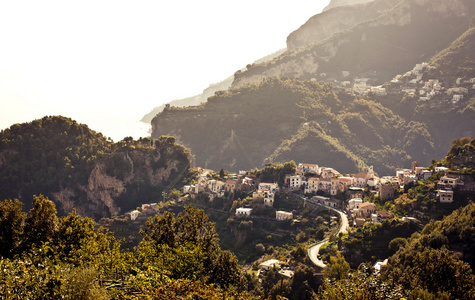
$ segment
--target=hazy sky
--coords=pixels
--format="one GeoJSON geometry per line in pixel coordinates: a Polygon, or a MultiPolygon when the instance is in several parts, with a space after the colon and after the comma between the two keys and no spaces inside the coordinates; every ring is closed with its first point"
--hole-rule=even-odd
{"type": "Polygon", "coordinates": [[[330,0],[295,0],[291,1],[257,0],[228,1],[224,0],[130,1],[66,1],[15,1],[0,1],[0,130],[17,123],[28,122],[46,115],[63,115],[87,124],[93,129],[117,141],[126,136],[146,136],[145,127],[139,127],[139,120],[153,108],[169,101],[198,94],[210,84],[221,81],[249,63],[285,47],[287,35],[323,9],[330,0]]]}

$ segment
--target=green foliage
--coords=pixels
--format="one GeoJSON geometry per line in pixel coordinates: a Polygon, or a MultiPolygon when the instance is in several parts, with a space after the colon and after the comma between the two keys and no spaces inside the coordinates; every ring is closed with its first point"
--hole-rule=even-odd
{"type": "Polygon", "coordinates": [[[400,248],[405,246],[407,244],[407,240],[406,239],[401,237],[397,237],[390,241],[388,248],[391,253],[392,254],[396,253],[400,248]]]}
{"type": "Polygon", "coordinates": [[[297,242],[302,243],[300,242],[304,242],[308,240],[308,238],[305,232],[303,231],[301,232],[298,234],[297,234],[296,238],[297,242]]]}
{"type": "Polygon", "coordinates": [[[296,169],[296,163],[293,161],[282,163],[278,163],[266,164],[264,168],[253,172],[256,176],[261,182],[277,182],[281,187],[284,183],[286,173],[287,174],[293,174],[296,169]]]}
{"type": "Polygon", "coordinates": [[[406,295],[406,291],[399,285],[390,280],[385,280],[378,275],[375,275],[371,267],[366,265],[362,264],[355,273],[351,274],[349,278],[337,280],[325,279],[324,284],[321,286],[318,299],[327,300],[354,299],[403,299],[406,295]]]}
{"type": "Polygon", "coordinates": [[[472,78],[475,70],[475,62],[472,54],[475,50],[475,41],[474,43],[475,28],[471,27],[448,47],[436,55],[431,59],[430,64],[436,68],[430,71],[429,75],[435,78],[440,77],[444,78],[448,82],[454,82],[456,78],[472,78]]]}
{"type": "Polygon", "coordinates": [[[264,245],[261,243],[257,244],[256,244],[255,248],[258,253],[261,254],[265,253],[266,249],[264,245]]]}
{"type": "MultiPolygon", "coordinates": [[[[201,106],[188,109],[164,111],[153,120],[155,130],[152,135],[155,139],[164,134],[180,133],[180,138],[193,148],[197,163],[219,170],[223,168],[230,170],[264,168],[258,172],[262,180],[283,182],[280,162],[291,161],[323,163],[346,173],[351,173],[366,169],[369,165],[373,165],[377,173],[386,174],[394,172],[396,168],[408,166],[412,161],[428,162],[438,152],[441,156],[444,150],[443,143],[433,141],[445,141],[457,132],[462,133],[462,129],[449,132],[439,123],[432,122],[437,117],[427,113],[414,115],[414,109],[400,113],[396,104],[401,101],[402,95],[390,95],[391,99],[384,102],[364,96],[351,96],[341,89],[330,84],[286,78],[269,78],[257,84],[243,86],[218,93],[201,106]],[[264,109],[270,117],[261,117],[264,109]],[[249,130],[249,123],[253,125],[253,130],[249,130]]],[[[453,112],[447,119],[463,122],[453,112]]],[[[469,112],[462,113],[469,121],[469,112]]]]}
{"type": "Polygon", "coordinates": [[[79,212],[94,217],[103,217],[129,210],[144,202],[155,202],[165,188],[178,187],[193,176],[189,171],[190,159],[189,150],[177,144],[175,138],[166,136],[158,138],[155,148],[148,137],[135,140],[129,136],[116,143],[91,130],[86,126],[64,117],[54,116],[44,118],[28,123],[14,125],[0,133],[0,194],[2,198],[15,198],[26,199],[25,206],[28,210],[34,206],[29,200],[35,195],[42,194],[54,200],[61,199],[62,205],[57,207],[61,215],[69,214],[69,207],[76,207],[79,212]],[[93,204],[97,209],[90,211],[91,194],[98,192],[104,198],[104,193],[109,193],[113,201],[107,205],[93,204]],[[95,185],[94,179],[99,175],[114,177],[107,181],[124,188],[102,188],[102,183],[95,185]],[[111,204],[115,207],[109,212],[111,204]]]}
{"type": "Polygon", "coordinates": [[[432,297],[444,294],[454,299],[473,298],[474,294],[475,278],[472,271],[474,261],[473,252],[475,241],[473,233],[475,204],[471,203],[465,207],[456,210],[441,221],[433,221],[426,225],[420,234],[413,234],[404,247],[400,247],[394,255],[390,258],[388,267],[383,269],[383,276],[399,283],[408,291],[426,294],[432,297]],[[450,250],[451,246],[458,250],[460,244],[464,244],[462,260],[450,250]]]}
{"type": "Polygon", "coordinates": [[[347,279],[349,275],[350,269],[350,267],[348,263],[342,255],[338,252],[335,256],[331,256],[328,265],[323,271],[324,277],[327,279],[332,280],[347,279]]]}
{"type": "Polygon", "coordinates": [[[11,257],[20,250],[25,225],[26,215],[22,210],[23,203],[16,199],[14,200],[5,200],[0,203],[0,257],[11,257]]]}
{"type": "MultiPolygon", "coordinates": [[[[146,237],[133,252],[120,249],[120,244],[109,234],[96,229],[93,219],[80,217],[75,212],[63,217],[57,217],[54,203],[42,196],[34,198],[34,206],[28,214],[21,213],[21,202],[8,200],[0,202],[0,213],[3,238],[1,244],[3,252],[0,257],[0,295],[7,299],[170,299],[185,297],[204,297],[208,299],[221,299],[225,297],[244,299],[255,299],[256,297],[241,290],[245,283],[234,255],[219,248],[214,228],[202,211],[189,206],[177,219],[173,226],[180,231],[174,239],[162,239],[170,242],[170,244],[153,241],[151,230],[144,230],[146,237]],[[6,244],[8,237],[13,243],[6,244]],[[37,233],[34,240],[32,233],[37,233]],[[16,225],[20,225],[15,232],[16,225]]],[[[149,224],[152,229],[158,229],[151,218],[149,224]]]]}
{"type": "Polygon", "coordinates": [[[77,184],[85,184],[94,164],[96,157],[111,150],[109,143],[102,135],[91,130],[85,125],[80,124],[68,118],[56,116],[36,120],[30,123],[16,124],[0,132],[0,151],[5,157],[7,164],[0,167],[0,194],[4,198],[20,197],[24,199],[31,199],[33,194],[42,193],[49,196],[54,192],[58,191],[60,187],[73,187],[77,184]]]}
{"type": "Polygon", "coordinates": [[[25,244],[29,246],[35,245],[39,245],[43,242],[50,242],[53,240],[54,236],[58,229],[58,221],[56,208],[54,203],[41,195],[40,197],[34,196],[33,207],[30,211],[28,216],[25,221],[25,237],[26,239],[25,244]]]}
{"type": "Polygon", "coordinates": [[[166,212],[161,216],[156,216],[146,221],[147,228],[141,231],[141,234],[144,238],[144,242],[151,243],[157,247],[161,247],[165,246],[172,248],[181,247],[187,245],[193,245],[203,252],[204,256],[202,260],[203,268],[200,273],[200,277],[206,277],[208,282],[217,284],[223,286],[235,285],[241,282],[242,279],[236,257],[228,251],[222,251],[219,245],[216,231],[213,223],[209,222],[207,216],[203,211],[188,205],[184,211],[175,217],[173,213],[166,212]]]}
{"type": "MultiPolygon", "coordinates": [[[[121,266],[126,261],[124,255],[120,253],[118,244],[114,239],[107,235],[94,230],[92,219],[82,218],[73,213],[66,217],[58,218],[54,203],[43,196],[34,197],[34,206],[28,214],[17,214],[17,221],[4,225],[5,232],[9,232],[20,223],[25,224],[18,228],[24,230],[16,233],[14,242],[0,261],[0,295],[10,295],[7,299],[61,299],[65,297],[69,299],[110,299],[104,288],[99,286],[97,279],[102,278],[113,279],[116,274],[125,270],[121,266]]],[[[0,205],[2,213],[10,211],[21,206],[18,201],[4,200],[0,205]]]]}
{"type": "Polygon", "coordinates": [[[471,139],[466,137],[459,139],[453,139],[451,147],[445,158],[445,161],[450,169],[455,172],[469,174],[475,172],[475,139],[471,139]]]}
{"type": "Polygon", "coordinates": [[[355,233],[351,233],[348,238],[343,241],[344,248],[349,250],[345,252],[345,258],[350,263],[352,268],[357,268],[360,263],[367,262],[374,262],[378,259],[384,259],[393,254],[403,244],[403,240],[410,237],[415,232],[419,230],[419,229],[416,225],[409,222],[403,222],[395,220],[385,220],[381,223],[377,224],[367,223],[355,233]]]}
{"type": "Polygon", "coordinates": [[[173,248],[166,244],[158,244],[148,241],[142,241],[137,248],[135,253],[137,258],[137,268],[145,272],[151,283],[155,281],[163,281],[163,278],[182,279],[188,279],[192,280],[199,279],[203,280],[202,275],[204,271],[203,262],[205,258],[205,254],[200,246],[187,242],[179,245],[173,248]]]}

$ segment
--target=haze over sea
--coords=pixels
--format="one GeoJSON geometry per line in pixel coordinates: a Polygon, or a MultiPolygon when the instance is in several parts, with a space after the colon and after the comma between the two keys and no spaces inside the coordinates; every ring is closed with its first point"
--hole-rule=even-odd
{"type": "Polygon", "coordinates": [[[258,1],[225,2],[216,0],[197,1],[85,1],[75,2],[54,0],[38,1],[23,1],[19,0],[0,2],[0,97],[0,129],[5,129],[16,123],[28,122],[46,115],[62,115],[73,119],[117,141],[127,136],[139,137],[148,135],[149,126],[138,121],[148,112],[164,103],[198,94],[210,84],[223,80],[248,64],[285,47],[287,35],[301,26],[312,16],[322,11],[329,1],[297,0],[292,2],[264,0],[258,1]]]}

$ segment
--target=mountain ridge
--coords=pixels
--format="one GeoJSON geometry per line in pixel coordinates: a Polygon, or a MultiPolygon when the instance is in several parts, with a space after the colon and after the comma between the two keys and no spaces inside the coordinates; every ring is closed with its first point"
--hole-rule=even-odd
{"type": "Polygon", "coordinates": [[[376,171],[382,173],[389,173],[400,167],[406,166],[414,159],[426,164],[440,152],[445,153],[446,149],[435,148],[431,128],[421,122],[402,117],[373,99],[351,96],[346,90],[327,83],[278,78],[269,78],[257,85],[250,85],[223,91],[210,98],[206,104],[186,109],[169,109],[156,116],[152,122],[152,139],[162,135],[175,135],[178,141],[188,147],[196,157],[197,164],[210,169],[222,168],[233,170],[259,168],[265,163],[294,160],[311,162],[321,165],[331,165],[347,173],[353,173],[373,165],[376,171]],[[252,131],[247,130],[251,125],[252,131]]]}
{"type": "MultiPolygon", "coordinates": [[[[223,90],[227,90],[232,84],[235,77],[231,76],[217,83],[211,84],[200,94],[194,96],[181,99],[174,100],[166,104],[156,107],[150,112],[145,115],[141,120],[141,122],[150,123],[154,116],[161,112],[167,105],[176,107],[180,107],[193,106],[198,105],[203,102],[206,102],[208,98],[212,96],[215,92],[223,90]]],[[[280,55],[286,50],[282,49],[270,54],[269,54],[249,65],[262,63],[280,55]]]]}
{"type": "Polygon", "coordinates": [[[267,77],[281,76],[305,79],[315,78],[320,80],[343,79],[342,72],[347,72],[352,77],[368,77],[380,84],[391,79],[395,75],[409,69],[417,63],[427,60],[440,51],[444,49],[467,29],[475,12],[475,4],[469,0],[433,1],[424,1],[404,0],[374,20],[361,23],[345,31],[338,32],[324,40],[285,53],[272,61],[258,65],[244,72],[237,72],[232,86],[238,86],[258,82],[267,77]]]}
{"type": "MultiPolygon", "coordinates": [[[[218,92],[202,105],[185,109],[170,108],[152,119],[152,139],[162,135],[173,135],[196,155],[196,162],[204,167],[234,170],[255,168],[267,163],[295,160],[333,166],[348,173],[364,170],[372,164],[378,173],[390,173],[399,168],[407,167],[415,159],[427,165],[433,157],[441,156],[448,150],[443,147],[456,137],[473,135],[475,115],[473,86],[469,82],[475,78],[472,39],[473,29],[467,30],[469,22],[465,16],[462,23],[457,23],[456,27],[466,23],[467,27],[444,48],[427,63],[417,62],[383,85],[374,87],[375,82],[369,78],[354,80],[352,88],[350,82],[335,82],[340,85],[319,83],[314,77],[309,80],[295,79],[300,76],[278,77],[264,77],[258,82],[233,86],[227,91],[218,92]],[[460,73],[444,72],[448,65],[456,71],[460,68],[465,71],[463,78],[456,78],[460,73]],[[438,85],[437,91],[431,88],[435,81],[438,85]],[[461,94],[452,98],[452,92],[461,94]],[[246,132],[246,128],[252,128],[252,132],[246,132]],[[434,95],[432,100],[427,94],[434,95]]],[[[413,2],[403,1],[398,6],[397,12],[403,12],[413,2]]],[[[431,2],[432,8],[442,12],[448,7],[431,2]]],[[[294,57],[284,54],[276,59],[291,62],[294,57]]],[[[247,73],[263,67],[257,64],[248,68],[247,73]]],[[[456,5],[454,14],[464,13],[456,5]]],[[[407,23],[407,18],[397,19],[407,23]]]]}

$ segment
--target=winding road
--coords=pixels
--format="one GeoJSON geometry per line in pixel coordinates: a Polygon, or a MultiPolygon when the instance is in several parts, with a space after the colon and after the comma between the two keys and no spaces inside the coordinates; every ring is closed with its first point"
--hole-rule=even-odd
{"type": "MultiPolygon", "coordinates": [[[[308,255],[311,261],[317,266],[321,268],[325,268],[327,264],[324,264],[322,260],[318,259],[318,255],[320,247],[326,243],[328,242],[329,238],[327,238],[315,244],[311,245],[308,249],[308,255]]],[[[328,206],[320,205],[323,207],[328,208],[340,214],[341,223],[339,229],[335,235],[337,235],[341,232],[342,233],[346,233],[348,230],[348,219],[345,213],[342,212],[334,208],[328,206]]]]}

